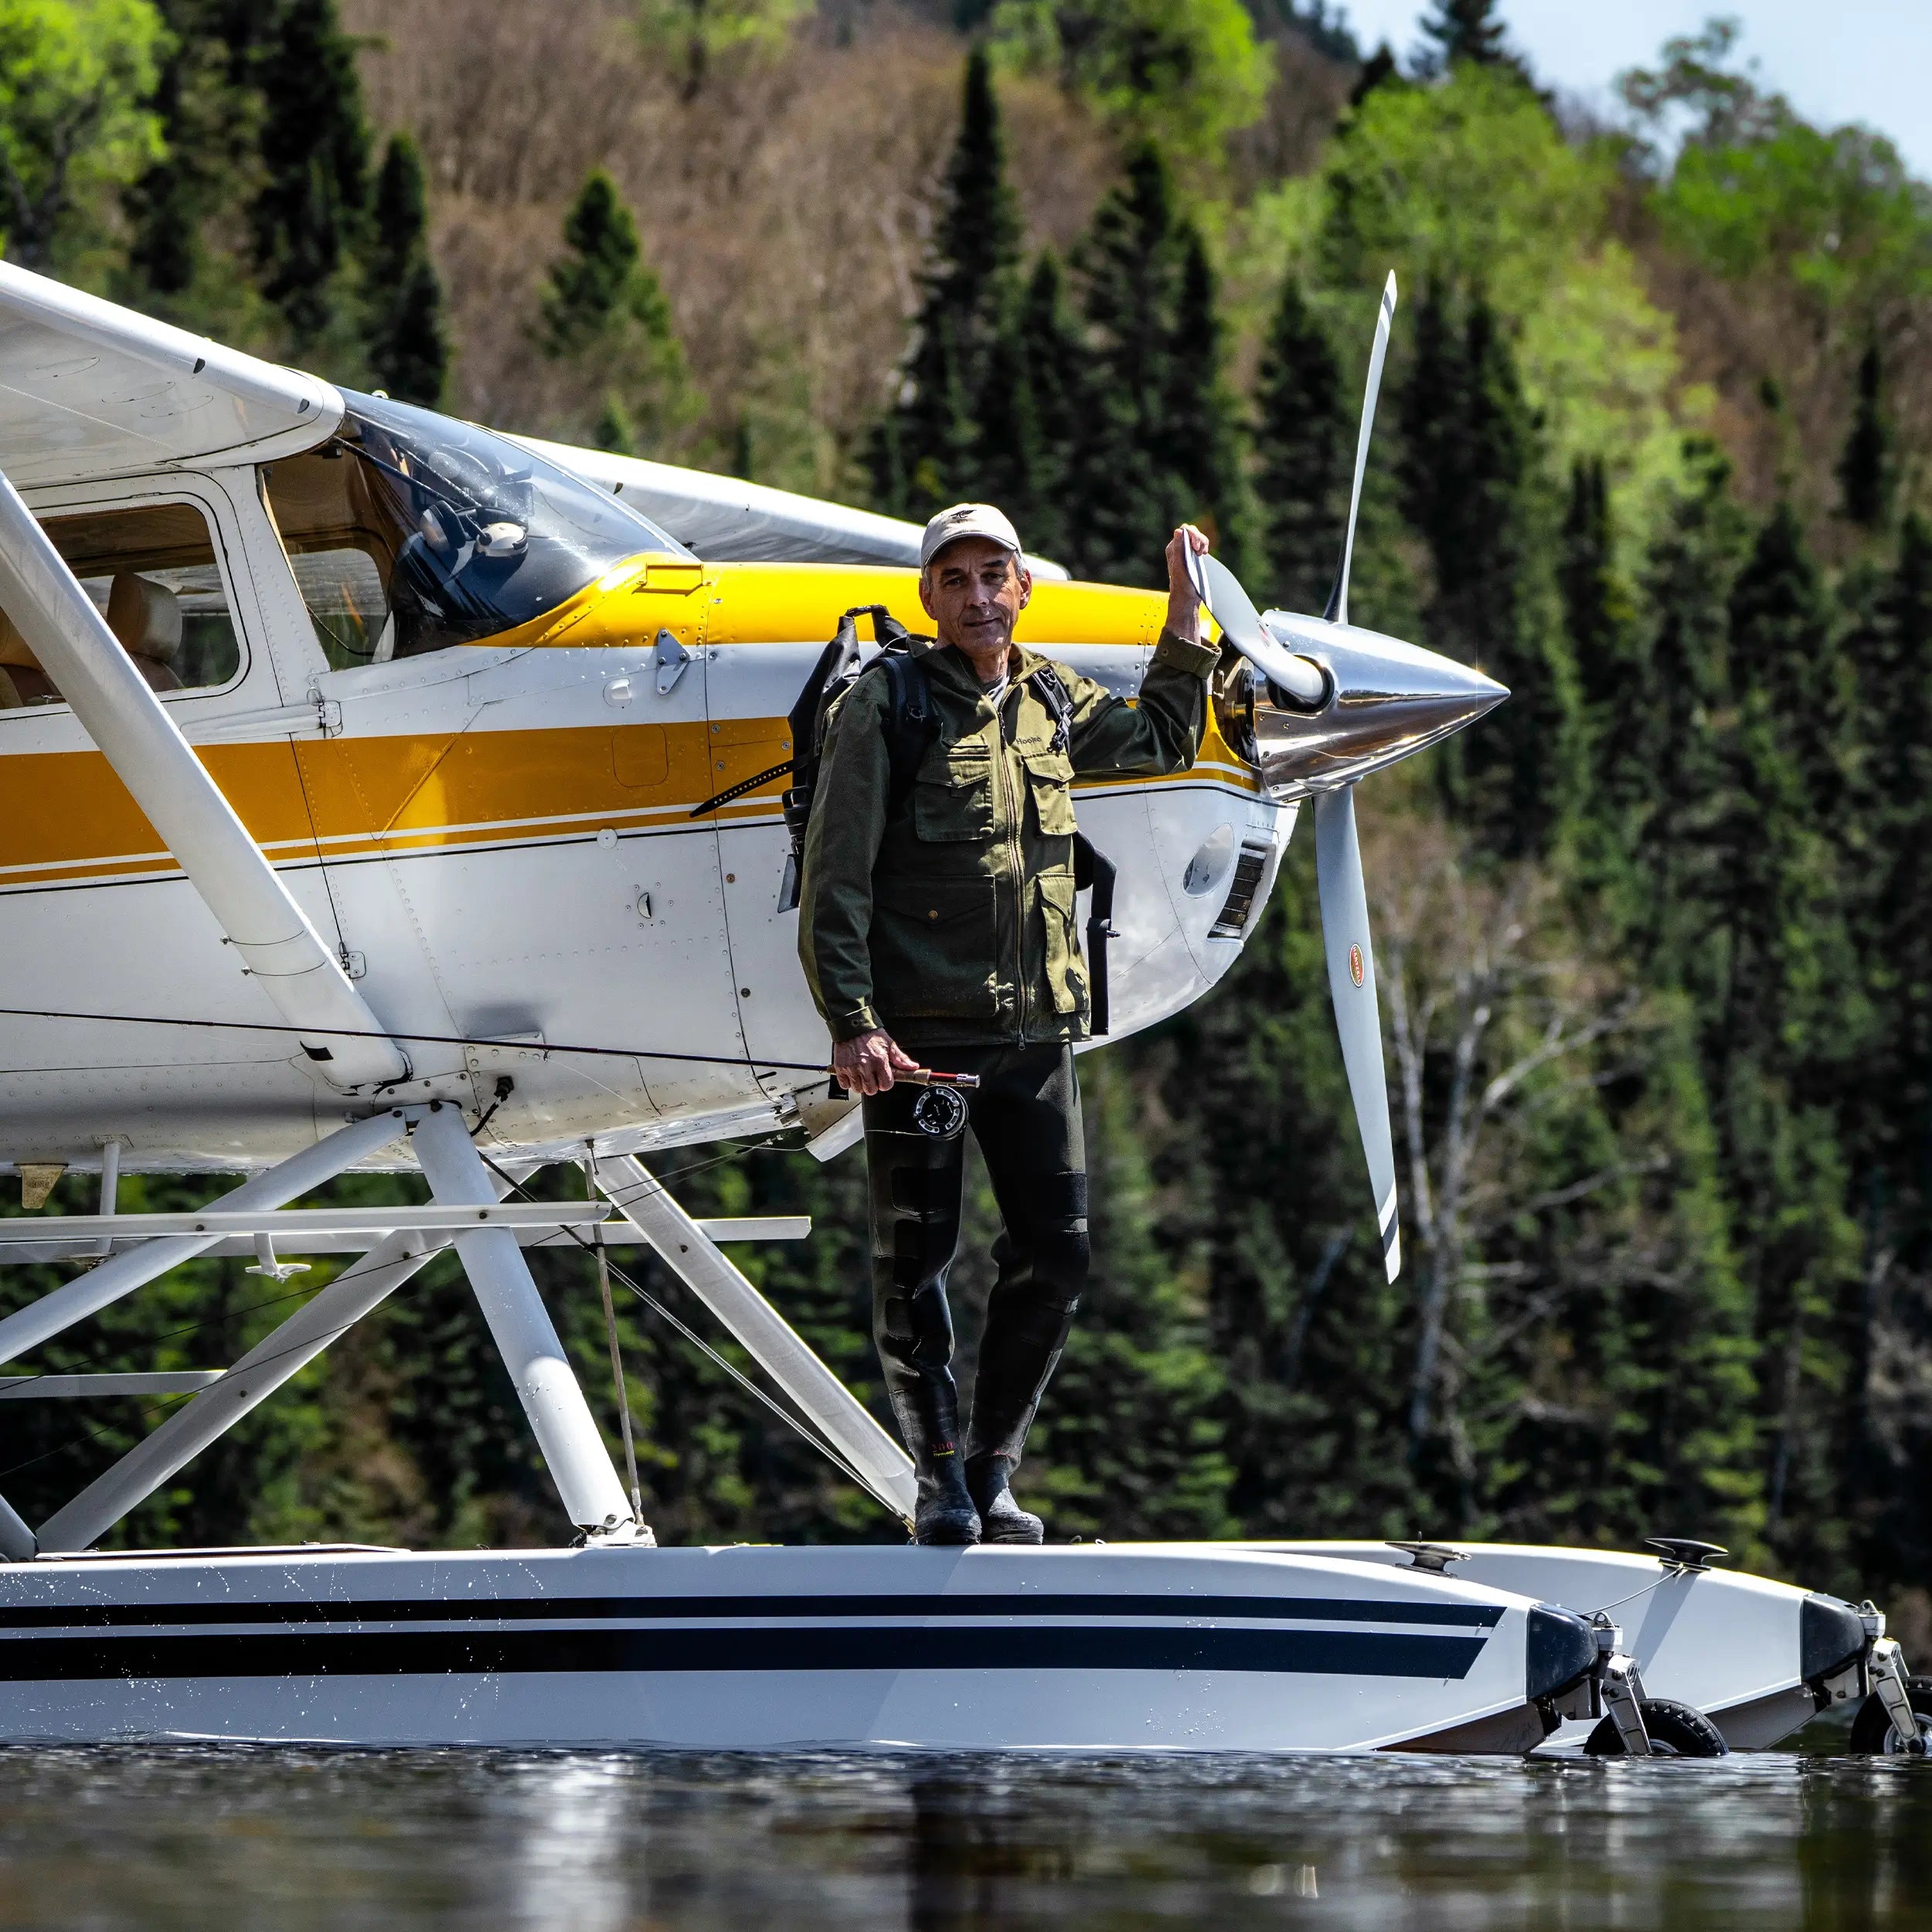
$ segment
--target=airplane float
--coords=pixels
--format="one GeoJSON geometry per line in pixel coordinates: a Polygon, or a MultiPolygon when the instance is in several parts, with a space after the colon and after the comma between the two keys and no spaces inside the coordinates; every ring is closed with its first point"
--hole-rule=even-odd
{"type": "MultiPolygon", "coordinates": [[[[732,1262],[722,1243],[804,1234],[804,1223],[694,1222],[645,1165],[665,1148],[794,1126],[828,1158],[859,1136],[798,966],[781,804],[794,703],[826,639],[861,606],[920,625],[913,526],[720,478],[510,437],[253,359],[5,264],[0,268],[0,1162],[20,1177],[23,1212],[0,1222],[0,1263],[70,1263],[70,1280],[0,1319],[0,1401],[189,1395],[145,1440],[37,1526],[0,1501],[0,1740],[192,1736],[382,1743],[884,1744],[982,1748],[1709,1751],[1771,1743],[1823,1707],[1859,1700],[1863,1748],[1922,1751],[1924,1696],[1872,1608],[1709,1567],[1707,1546],[1666,1543],[1656,1556],[1440,1544],[658,1549],[617,1471],[530,1277],[526,1245],[648,1246],[729,1330],[826,1452],[895,1515],[910,1513],[905,1455],[732,1262]],[[449,1247],[458,1253],[578,1540],[555,1550],[420,1553],[335,1546],[169,1552],[97,1546],[141,1499],[449,1247]],[[34,1351],[195,1255],[240,1254],[280,1279],[298,1253],[356,1257],[240,1361],[192,1375],[36,1376],[34,1351]],[[247,1177],[192,1213],[117,1213],[117,1177],[134,1172],[247,1177]],[[430,1204],[374,1209],[294,1205],[340,1174],[420,1170],[430,1204]],[[529,1174],[556,1161],[585,1164],[598,1197],[573,1206],[512,1199],[529,1174]],[[64,1171],[100,1175],[98,1215],[36,1214],[64,1171]]],[[[1325,614],[1260,614],[1214,559],[1199,583],[1226,646],[1204,745],[1186,773],[1084,784],[1082,824],[1117,870],[1109,978],[1114,1033],[1143,1029],[1209,993],[1255,928],[1303,802],[1312,803],[1329,978],[1389,1278],[1400,1267],[1396,1186],[1354,786],[1469,723],[1507,694],[1478,672],[1349,621],[1354,524],[1396,293],[1391,277],[1378,318],[1340,570],[1325,614]]],[[[1043,562],[1022,637],[1123,693],[1136,689],[1162,618],[1157,594],[1070,580],[1043,562]]]]}

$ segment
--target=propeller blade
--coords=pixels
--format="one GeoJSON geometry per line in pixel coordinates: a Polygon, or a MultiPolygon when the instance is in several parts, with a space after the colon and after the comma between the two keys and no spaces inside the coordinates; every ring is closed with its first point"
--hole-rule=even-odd
{"type": "Polygon", "coordinates": [[[1318,893],[1332,997],[1347,1076],[1376,1204],[1388,1281],[1395,1281],[1400,1267],[1396,1183],[1376,988],[1364,879],[1356,832],[1353,787],[1318,794],[1315,801],[1318,893]]]}
{"type": "Polygon", "coordinates": [[[1197,553],[1189,549],[1186,559],[1190,580],[1202,604],[1219,626],[1229,642],[1298,705],[1317,709],[1326,701],[1328,682],[1318,665],[1287,649],[1266,631],[1250,599],[1234,574],[1210,553],[1197,553]]]}
{"type": "Polygon", "coordinates": [[[1348,597],[1356,524],[1379,387],[1397,296],[1395,274],[1391,270],[1385,284],[1369,362],[1347,526],[1337,576],[1324,615],[1328,621],[1345,625],[1348,623],[1348,597]]]}

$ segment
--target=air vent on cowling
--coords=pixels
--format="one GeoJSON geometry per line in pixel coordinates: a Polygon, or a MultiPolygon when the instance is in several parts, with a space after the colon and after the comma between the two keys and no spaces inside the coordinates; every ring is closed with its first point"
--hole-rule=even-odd
{"type": "Polygon", "coordinates": [[[1213,937],[1239,937],[1243,934],[1250,919],[1269,856],[1268,848],[1243,845],[1236,864],[1228,896],[1209,934],[1213,937]]]}

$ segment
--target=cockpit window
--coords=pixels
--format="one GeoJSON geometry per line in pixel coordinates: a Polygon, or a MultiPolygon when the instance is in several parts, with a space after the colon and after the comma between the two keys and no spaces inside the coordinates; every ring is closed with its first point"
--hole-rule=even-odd
{"type": "Polygon", "coordinates": [[[324,651],[334,668],[410,656],[485,640],[549,612],[619,562],[647,551],[690,555],[657,526],[597,488],[498,435],[408,404],[345,392],[349,410],[338,433],[318,448],[264,468],[267,496],[324,651]]]}

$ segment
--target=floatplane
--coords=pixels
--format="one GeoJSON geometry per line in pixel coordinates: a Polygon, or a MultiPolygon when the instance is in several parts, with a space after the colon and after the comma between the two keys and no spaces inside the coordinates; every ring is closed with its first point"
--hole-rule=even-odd
{"type": "MultiPolygon", "coordinates": [[[[1921,1749],[1913,1689],[1876,1610],[1709,1566],[1706,1546],[1672,1543],[1651,1556],[1427,1544],[660,1549],[617,1471],[534,1285],[525,1250],[546,1242],[645,1247],[710,1310],[827,1451],[889,1512],[910,1515],[914,1484],[903,1453],[730,1260],[732,1240],[804,1236],[805,1223],[696,1221],[645,1165],[664,1148],[794,1126],[828,1159],[859,1137],[798,968],[782,801],[793,706],[828,637],[866,606],[917,628],[916,529],[889,519],[645,461],[520,440],[241,355],[9,265],[0,264],[0,888],[5,907],[0,1155],[21,1179],[22,1213],[0,1222],[0,1263],[68,1263],[71,1278],[0,1320],[1,1402],[146,1394],[189,1399],[37,1526],[0,1505],[0,1739],[208,1738],[419,1743],[1308,1750],[1702,1750],[1768,1743],[1828,1704],[1865,1699],[1868,1743],[1921,1749]],[[577,1536],[553,1549],[423,1552],[343,1546],[183,1550],[99,1548],[126,1513],[446,1249],[456,1251],[577,1536]],[[355,1257],[239,1361],[192,1375],[36,1376],[34,1351],[196,1255],[245,1255],[271,1278],[335,1253],[355,1257]],[[118,1178],[136,1172],[245,1177],[192,1213],[121,1213],[118,1178]],[[298,1205],[337,1175],[420,1171],[430,1203],[376,1209],[298,1205]],[[521,1179],[556,1162],[584,1163],[596,1196],[574,1205],[515,1199],[521,1179]],[[66,1171],[99,1175],[98,1214],[36,1213],[66,1171]]],[[[1396,1193],[1354,787],[1474,720],[1507,694],[1481,673],[1349,621],[1354,521],[1395,298],[1392,277],[1379,312],[1339,574],[1321,616],[1260,612],[1214,559],[1199,583],[1226,646],[1201,755],[1187,773],[1084,785],[1082,821],[1117,869],[1109,973],[1113,1032],[1134,1032],[1209,992],[1255,927],[1303,803],[1311,804],[1329,978],[1389,1278],[1400,1267],[1396,1193]]],[[[1130,692],[1158,634],[1158,596],[1083,583],[1041,561],[1025,640],[1130,692]]]]}

